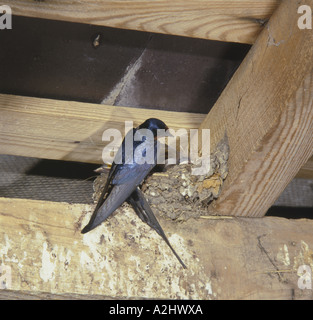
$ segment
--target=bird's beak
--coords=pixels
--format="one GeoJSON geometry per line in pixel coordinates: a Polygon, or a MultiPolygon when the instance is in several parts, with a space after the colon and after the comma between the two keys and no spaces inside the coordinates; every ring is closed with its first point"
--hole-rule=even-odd
{"type": "Polygon", "coordinates": [[[99,173],[104,173],[105,171],[110,169],[112,165],[113,164],[108,163],[105,163],[104,165],[94,170],[94,172],[99,173]]]}

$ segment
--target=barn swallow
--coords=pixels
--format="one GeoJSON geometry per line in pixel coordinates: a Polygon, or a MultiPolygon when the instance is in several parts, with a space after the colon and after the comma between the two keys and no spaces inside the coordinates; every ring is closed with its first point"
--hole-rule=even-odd
{"type": "MultiPolygon", "coordinates": [[[[164,122],[158,119],[150,118],[136,128],[129,131],[125,137],[116,155],[109,172],[108,178],[96,207],[88,224],[85,226],[81,232],[85,233],[93,229],[109,217],[122,203],[126,201],[136,188],[144,179],[156,164],[157,152],[157,130],[162,129],[167,130],[168,128],[164,122]],[[138,152],[135,156],[135,150],[145,141],[144,137],[141,141],[134,140],[135,136],[139,129],[149,129],[152,133],[154,138],[153,143],[154,153],[154,161],[151,163],[146,162],[139,165],[138,152]],[[129,138],[133,139],[133,149],[131,154],[127,154],[125,147],[125,140],[129,138]],[[122,162],[120,163],[116,161],[117,155],[122,155],[122,162]],[[132,159],[132,161],[127,160],[132,159]]],[[[143,153],[147,151],[145,149],[140,157],[143,157],[143,153]]]]}
{"type": "Polygon", "coordinates": [[[167,244],[174,254],[185,270],[187,268],[176,252],[171,245],[164,232],[162,228],[156,218],[153,212],[141,191],[138,186],[135,190],[127,200],[132,206],[140,219],[147,224],[157,232],[163,239],[167,244]]]}
{"type": "MultiPolygon", "coordinates": [[[[126,201],[132,205],[136,213],[141,220],[146,223],[160,235],[168,245],[183,267],[186,268],[185,265],[172,247],[149,205],[138,187],[144,179],[156,164],[157,152],[157,129],[162,129],[166,130],[169,128],[160,120],[152,118],[147,120],[138,127],[129,131],[126,135],[132,135],[132,140],[139,129],[148,129],[152,131],[154,138],[153,142],[154,152],[154,162],[150,164],[146,163],[142,164],[134,163],[127,163],[128,156],[125,152],[125,137],[117,154],[121,151],[122,157],[122,164],[117,164],[113,162],[105,185],[89,223],[85,226],[81,232],[85,233],[93,229],[109,217],[122,203],[126,201]]],[[[143,142],[133,141],[134,145],[132,159],[135,157],[134,153],[139,144],[143,142]]]]}

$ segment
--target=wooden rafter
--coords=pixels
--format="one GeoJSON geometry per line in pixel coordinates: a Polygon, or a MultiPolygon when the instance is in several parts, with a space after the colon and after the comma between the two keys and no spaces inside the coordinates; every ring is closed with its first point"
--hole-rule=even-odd
{"type": "Polygon", "coordinates": [[[118,129],[123,135],[125,130],[125,121],[133,121],[135,127],[148,118],[155,117],[162,119],[168,126],[174,129],[182,127],[188,129],[199,127],[205,116],[202,114],[164,111],[159,110],[109,106],[87,103],[38,98],[0,94],[0,154],[7,154],[61,160],[95,163],[103,163],[102,158],[103,147],[109,142],[102,142],[102,135],[106,129],[118,129]]]}
{"type": "Polygon", "coordinates": [[[150,1],[143,0],[131,1],[94,0],[82,1],[58,0],[52,1],[7,0],[6,4],[10,5],[14,14],[23,16],[59,20],[92,24],[111,27],[192,37],[214,40],[248,43],[253,43],[266,22],[282,0],[264,0],[260,1],[254,0],[198,0],[194,1],[176,0],[168,1],[164,0],[150,1]]]}
{"type": "Polygon", "coordinates": [[[298,173],[296,177],[297,178],[312,179],[313,181],[313,157],[311,157],[302,167],[298,173]]]}
{"type": "Polygon", "coordinates": [[[212,148],[221,139],[226,131],[228,136],[230,148],[229,174],[220,197],[215,208],[219,214],[224,214],[248,216],[263,216],[306,161],[313,155],[313,32],[309,29],[300,29],[297,23],[299,16],[297,10],[300,5],[306,4],[313,8],[313,0],[305,1],[284,1],[273,15],[267,25],[202,124],[200,128],[210,128],[212,148]]]}
{"type": "MultiPolygon", "coordinates": [[[[196,114],[124,107],[108,106],[86,103],[27,97],[0,94],[0,154],[8,154],[20,156],[44,158],[57,160],[76,161],[92,163],[102,163],[102,154],[103,148],[106,143],[101,141],[104,130],[111,128],[115,128],[124,132],[124,121],[133,120],[135,126],[150,117],[158,117],[164,120],[171,128],[176,129],[182,127],[186,129],[198,128],[205,118],[205,114],[196,114]]],[[[301,169],[296,177],[305,178],[313,178],[313,157],[301,169]]]]}

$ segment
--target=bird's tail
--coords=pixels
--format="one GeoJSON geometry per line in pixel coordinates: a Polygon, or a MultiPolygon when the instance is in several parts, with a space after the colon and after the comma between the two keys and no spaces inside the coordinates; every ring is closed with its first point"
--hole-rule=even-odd
{"type": "Polygon", "coordinates": [[[158,233],[163,239],[167,244],[180,263],[183,267],[185,269],[187,268],[179,256],[171,245],[164,232],[161,226],[157,220],[152,210],[141,191],[138,186],[136,189],[128,200],[141,220],[146,223],[158,233]]]}
{"type": "Polygon", "coordinates": [[[89,222],[83,229],[80,233],[86,233],[90,231],[96,227],[108,218],[117,208],[121,206],[123,202],[125,202],[133,190],[126,184],[120,185],[114,185],[114,186],[100,208],[96,208],[96,209],[91,218],[89,222]]]}

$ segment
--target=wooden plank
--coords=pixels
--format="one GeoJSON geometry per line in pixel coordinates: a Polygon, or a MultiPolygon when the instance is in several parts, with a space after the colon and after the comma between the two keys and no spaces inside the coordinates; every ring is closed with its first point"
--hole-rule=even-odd
{"type": "MultiPolygon", "coordinates": [[[[178,129],[180,120],[184,128],[197,128],[206,116],[201,114],[179,113],[172,113],[161,111],[143,109],[105,106],[93,104],[35,98],[8,95],[0,94],[0,154],[8,154],[62,160],[101,163],[101,155],[104,144],[101,140],[102,132],[110,126],[123,130],[123,121],[127,118],[121,115],[128,114],[135,124],[145,121],[145,117],[157,116],[165,120],[172,127],[178,129]],[[118,108],[124,112],[119,113],[113,112],[118,108]],[[110,123],[103,126],[109,119],[110,123]],[[116,114],[112,120],[111,114],[116,114]]],[[[313,157],[301,169],[296,177],[301,178],[313,179],[313,157]]]]}
{"type": "MultiPolygon", "coordinates": [[[[114,300],[114,298],[102,295],[98,295],[76,294],[72,293],[56,294],[52,294],[49,292],[37,292],[24,290],[22,291],[18,291],[6,289],[2,290],[0,288],[0,300],[114,300]]],[[[119,300],[123,300],[120,297],[119,300]]]]}
{"type": "Polygon", "coordinates": [[[198,128],[206,115],[188,113],[121,107],[109,106],[86,103],[27,97],[0,94],[0,154],[7,154],[51,159],[77,161],[95,163],[102,163],[102,153],[104,146],[109,142],[102,142],[102,135],[105,130],[111,128],[119,129],[124,134],[125,121],[133,121],[135,126],[140,124],[148,118],[155,117],[162,119],[171,128],[198,128]]]}
{"type": "Polygon", "coordinates": [[[189,268],[183,269],[164,242],[127,207],[120,208],[108,221],[89,233],[82,235],[79,230],[89,220],[92,206],[29,200],[0,198],[0,266],[7,269],[6,285],[8,290],[0,289],[0,297],[26,297],[30,294],[40,298],[90,297],[99,295],[114,298],[122,297],[126,298],[215,299],[293,299],[312,298],[312,290],[303,290],[298,287],[298,267],[304,264],[313,269],[313,254],[312,220],[292,220],[270,217],[260,219],[209,217],[189,220],[184,223],[177,223],[160,218],[160,222],[167,234],[172,244],[189,268]]]}
{"type": "Polygon", "coordinates": [[[204,121],[200,128],[211,128],[211,149],[227,133],[230,147],[229,172],[221,196],[215,205],[214,210],[218,213],[224,215],[263,216],[306,161],[312,156],[313,148],[313,36],[312,30],[302,30],[298,28],[297,23],[298,18],[297,9],[301,4],[306,4],[313,8],[313,0],[305,1],[284,1],[276,11],[237,71],[204,121]]]}
{"type": "Polygon", "coordinates": [[[299,171],[296,176],[296,178],[313,179],[313,157],[312,157],[305,163],[299,171]]]}
{"type": "Polygon", "coordinates": [[[264,25],[282,0],[265,0],[261,1],[251,0],[231,0],[227,1],[219,0],[201,0],[191,1],[177,0],[167,1],[163,0],[151,1],[140,0],[134,1],[118,0],[120,1],[100,0],[78,1],[63,0],[49,1],[7,0],[6,4],[10,5],[14,14],[24,16],[92,24],[110,27],[152,32],[215,40],[248,43],[253,43],[264,25]]]}

